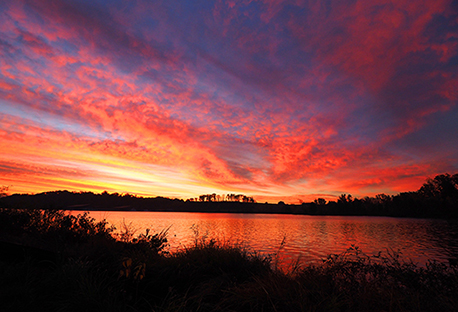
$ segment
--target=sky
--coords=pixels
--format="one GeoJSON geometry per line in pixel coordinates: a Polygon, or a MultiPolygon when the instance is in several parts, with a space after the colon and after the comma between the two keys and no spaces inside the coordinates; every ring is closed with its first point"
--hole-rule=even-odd
{"type": "Polygon", "coordinates": [[[161,196],[186,199],[209,193],[240,193],[252,196],[259,201],[298,203],[319,198],[333,199],[344,193],[359,197],[415,191],[431,176],[458,172],[458,1],[402,0],[242,1],[145,1],[139,0],[85,1],[0,0],[0,185],[11,193],[34,193],[57,190],[130,193],[142,196],[161,196]]]}

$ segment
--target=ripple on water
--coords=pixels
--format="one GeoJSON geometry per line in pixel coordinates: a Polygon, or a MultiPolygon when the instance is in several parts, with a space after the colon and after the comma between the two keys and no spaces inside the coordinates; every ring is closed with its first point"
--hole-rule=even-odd
{"type": "Polygon", "coordinates": [[[409,259],[424,266],[428,260],[447,262],[451,259],[458,259],[458,223],[440,220],[410,219],[401,219],[382,217],[359,217],[319,216],[240,214],[196,213],[138,212],[91,212],[91,216],[98,220],[105,219],[119,229],[122,223],[128,224],[139,233],[148,228],[157,233],[169,227],[168,238],[171,250],[193,245],[197,239],[207,238],[241,245],[263,254],[277,255],[278,260],[290,263],[299,260],[305,263],[319,262],[330,254],[342,253],[352,246],[357,246],[368,255],[389,250],[400,251],[405,259],[409,259]]]}

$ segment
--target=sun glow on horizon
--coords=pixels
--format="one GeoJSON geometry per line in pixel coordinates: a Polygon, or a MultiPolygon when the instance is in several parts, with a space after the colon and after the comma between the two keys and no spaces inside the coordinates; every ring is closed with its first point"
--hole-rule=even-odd
{"type": "Polygon", "coordinates": [[[9,193],[33,193],[56,190],[130,193],[145,196],[162,196],[186,199],[203,194],[241,193],[263,200],[292,202],[310,201],[316,196],[332,198],[344,193],[359,197],[417,190],[426,179],[440,173],[458,171],[458,46],[456,42],[456,8],[448,0],[426,1],[415,5],[403,0],[386,7],[383,1],[343,3],[332,1],[315,6],[297,3],[263,1],[231,4],[209,1],[172,6],[168,1],[96,1],[92,3],[73,1],[19,1],[0,4],[0,176],[0,186],[9,186],[9,193]]]}

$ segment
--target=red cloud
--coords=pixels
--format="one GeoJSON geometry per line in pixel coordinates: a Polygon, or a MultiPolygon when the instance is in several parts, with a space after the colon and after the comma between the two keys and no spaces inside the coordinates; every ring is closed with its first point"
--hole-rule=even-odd
{"type": "MultiPolygon", "coordinates": [[[[441,160],[432,152],[418,160],[396,144],[408,136],[431,126],[436,115],[455,110],[458,82],[454,60],[458,52],[449,1],[415,3],[386,1],[341,3],[289,4],[280,1],[213,3],[205,10],[189,14],[194,8],[171,10],[166,3],[151,4],[147,2],[110,8],[94,3],[90,11],[85,3],[56,1],[47,4],[37,1],[18,1],[3,6],[4,23],[0,24],[2,55],[0,59],[0,128],[2,135],[3,164],[21,172],[15,157],[29,169],[17,176],[21,183],[36,175],[40,187],[62,184],[73,188],[106,185],[121,192],[123,184],[131,190],[147,179],[140,174],[140,167],[153,168],[147,174],[155,180],[154,171],[173,172],[179,179],[176,189],[248,190],[254,195],[257,190],[269,196],[325,192],[329,187],[330,197],[341,191],[364,195],[381,191],[394,192],[417,187],[418,182],[440,169],[452,169],[453,159],[441,160]],[[73,176],[62,163],[70,163],[83,173],[73,176]],[[142,177],[129,179],[124,166],[142,177]],[[98,175],[98,179],[89,179],[91,169],[98,175]],[[444,17],[441,25],[434,21],[438,16],[444,17]]],[[[160,175],[161,184],[155,190],[166,191],[175,180],[160,175]]]]}

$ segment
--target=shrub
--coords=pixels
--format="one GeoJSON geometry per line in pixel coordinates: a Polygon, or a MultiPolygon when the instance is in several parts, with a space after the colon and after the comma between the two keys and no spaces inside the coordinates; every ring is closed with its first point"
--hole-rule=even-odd
{"type": "Polygon", "coordinates": [[[118,235],[113,235],[113,228],[107,226],[106,222],[96,222],[86,214],[78,216],[70,216],[60,211],[14,210],[0,209],[0,234],[4,237],[24,237],[28,240],[34,238],[61,247],[66,256],[53,265],[44,267],[29,259],[21,262],[7,261],[0,262],[0,301],[5,310],[91,311],[327,311],[454,311],[458,305],[458,267],[430,261],[426,267],[419,267],[414,263],[403,260],[399,252],[388,251],[369,256],[353,245],[345,253],[331,255],[318,265],[303,265],[290,272],[282,272],[272,261],[272,257],[262,256],[241,246],[210,239],[207,235],[196,237],[195,244],[169,254],[165,252],[167,230],[152,235],[149,231],[136,236],[127,228],[118,235]]]}

